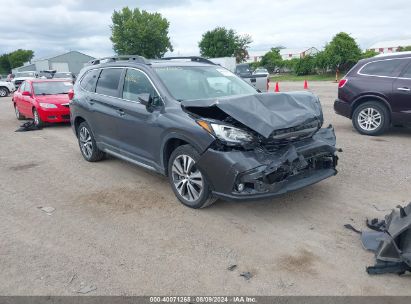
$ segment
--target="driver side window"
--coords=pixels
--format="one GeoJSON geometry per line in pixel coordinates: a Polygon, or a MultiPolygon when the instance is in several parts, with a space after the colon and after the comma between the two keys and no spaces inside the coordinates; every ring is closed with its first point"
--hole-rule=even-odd
{"type": "Polygon", "coordinates": [[[122,97],[124,99],[132,101],[139,101],[138,97],[142,94],[150,94],[150,96],[153,100],[153,105],[156,106],[161,104],[160,98],[155,89],[147,77],[143,72],[133,69],[127,69],[125,77],[124,82],[122,97]]]}
{"type": "Polygon", "coordinates": [[[19,88],[19,91],[22,92],[26,91],[26,82],[24,82],[22,83],[21,84],[19,88]]]}

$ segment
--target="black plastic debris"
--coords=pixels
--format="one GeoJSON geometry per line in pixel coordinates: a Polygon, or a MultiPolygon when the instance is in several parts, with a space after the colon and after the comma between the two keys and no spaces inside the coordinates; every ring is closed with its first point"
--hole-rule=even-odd
{"type": "Polygon", "coordinates": [[[345,224],[344,227],[355,232],[356,233],[361,234],[361,231],[355,228],[350,224],[345,224]]]}
{"type": "Polygon", "coordinates": [[[397,206],[397,209],[393,209],[391,213],[385,216],[384,220],[373,219],[367,221],[367,225],[372,231],[362,232],[361,238],[364,248],[375,252],[376,264],[366,268],[368,274],[373,274],[392,273],[403,274],[408,271],[411,272],[411,202],[405,207],[397,206]]]}
{"type": "Polygon", "coordinates": [[[35,125],[34,121],[29,121],[24,123],[14,132],[20,132],[33,131],[42,129],[42,128],[35,125]]]}
{"type": "Polygon", "coordinates": [[[250,280],[253,276],[250,272],[244,272],[240,273],[240,276],[244,277],[246,280],[250,280]]]}

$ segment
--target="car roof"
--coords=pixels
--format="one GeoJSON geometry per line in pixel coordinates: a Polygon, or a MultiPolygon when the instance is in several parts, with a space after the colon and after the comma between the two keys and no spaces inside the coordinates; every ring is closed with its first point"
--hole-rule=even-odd
{"type": "Polygon", "coordinates": [[[381,54],[377,55],[376,56],[361,60],[360,62],[363,63],[367,63],[373,61],[388,59],[396,59],[407,58],[411,58],[411,52],[407,52],[409,51],[405,52],[397,52],[385,54],[381,54]]]}
{"type": "Polygon", "coordinates": [[[137,67],[141,68],[143,66],[150,69],[151,68],[174,67],[221,67],[220,65],[207,63],[197,62],[182,60],[151,60],[147,63],[143,63],[130,61],[121,61],[109,62],[92,65],[87,65],[87,70],[109,67],[137,67]]]}
{"type": "Polygon", "coordinates": [[[33,83],[48,82],[70,82],[69,80],[61,78],[57,79],[47,79],[38,78],[34,79],[30,79],[25,81],[33,83]]]}

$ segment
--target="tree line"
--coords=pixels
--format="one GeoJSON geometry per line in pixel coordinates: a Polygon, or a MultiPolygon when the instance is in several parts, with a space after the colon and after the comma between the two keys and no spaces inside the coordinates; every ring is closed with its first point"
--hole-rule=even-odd
{"type": "Polygon", "coordinates": [[[0,74],[6,74],[10,73],[13,68],[19,67],[23,65],[25,63],[31,61],[35,53],[31,50],[27,50],[19,49],[12,52],[0,55],[0,74]]]}
{"type": "Polygon", "coordinates": [[[254,63],[254,67],[262,66],[266,67],[271,72],[272,72],[278,69],[283,69],[294,72],[296,75],[323,74],[331,71],[334,72],[338,71],[345,72],[347,71],[361,59],[372,57],[379,54],[372,50],[368,50],[363,53],[355,40],[348,33],[340,32],[334,36],[330,42],[326,44],[323,50],[312,54],[306,54],[298,58],[288,59],[284,60],[280,54],[280,48],[273,48],[263,56],[260,62],[254,63]]]}
{"type": "MultiPolygon", "coordinates": [[[[119,11],[114,11],[111,24],[113,48],[118,54],[139,54],[151,58],[161,58],[168,51],[174,51],[168,34],[169,22],[158,13],[150,13],[137,9],[131,10],[126,7],[119,11]]],[[[274,47],[264,55],[260,61],[252,64],[254,68],[262,66],[273,72],[277,70],[286,70],[299,75],[318,74],[337,71],[346,72],[361,59],[375,56],[377,53],[371,50],[363,52],[355,40],[348,33],[340,32],[334,36],[330,42],[326,44],[323,50],[315,54],[308,54],[299,58],[283,60],[278,47],[274,47]]],[[[198,44],[201,56],[208,58],[223,57],[235,57],[238,64],[244,61],[250,57],[248,51],[253,38],[249,35],[238,35],[235,30],[222,27],[218,27],[204,33],[198,44]]],[[[398,49],[400,51],[410,50],[411,46],[398,49]]]]}

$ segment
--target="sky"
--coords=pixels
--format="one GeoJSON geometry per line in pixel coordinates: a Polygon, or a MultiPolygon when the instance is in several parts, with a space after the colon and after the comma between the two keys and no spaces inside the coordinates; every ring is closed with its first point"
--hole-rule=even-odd
{"type": "Polygon", "coordinates": [[[376,42],[383,40],[411,39],[411,7],[408,0],[286,0],[224,0],[106,0],[0,0],[2,11],[0,22],[0,55],[19,48],[34,50],[36,58],[60,54],[72,50],[77,50],[95,57],[109,56],[113,54],[112,44],[109,38],[111,34],[110,26],[112,12],[125,6],[136,7],[152,12],[160,12],[170,23],[169,34],[174,50],[173,55],[199,55],[198,43],[203,33],[218,26],[222,26],[233,29],[239,34],[250,34],[253,40],[250,51],[264,51],[276,46],[291,48],[314,47],[321,48],[337,33],[343,31],[352,35],[360,46],[364,49],[376,42]]]}

